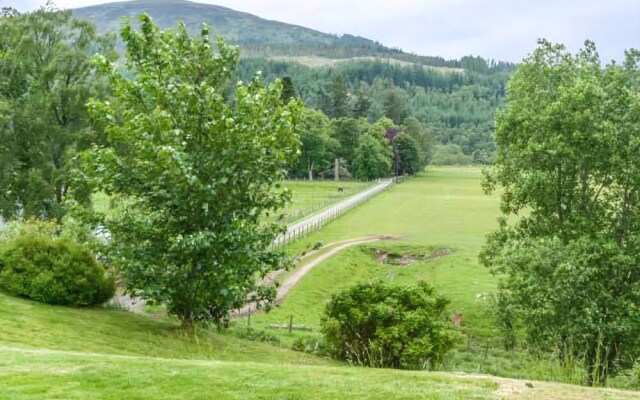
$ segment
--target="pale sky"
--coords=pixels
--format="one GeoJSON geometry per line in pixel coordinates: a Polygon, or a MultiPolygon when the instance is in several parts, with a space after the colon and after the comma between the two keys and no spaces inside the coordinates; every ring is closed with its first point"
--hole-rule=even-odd
{"type": "MultiPolygon", "coordinates": [[[[625,48],[640,48],[640,0],[394,0],[235,0],[198,0],[198,2],[215,4],[254,14],[261,17],[304,26],[328,33],[340,34],[349,33],[379,41],[385,45],[420,54],[456,58],[471,54],[489,58],[518,62],[535,48],[537,37],[566,44],[570,50],[577,51],[586,38],[595,41],[603,62],[613,59],[622,60],[625,48]]],[[[11,6],[23,11],[38,7],[44,0],[0,0],[0,6],[11,6]]],[[[110,2],[102,0],[57,0],[55,4],[66,9],[110,2]]]]}

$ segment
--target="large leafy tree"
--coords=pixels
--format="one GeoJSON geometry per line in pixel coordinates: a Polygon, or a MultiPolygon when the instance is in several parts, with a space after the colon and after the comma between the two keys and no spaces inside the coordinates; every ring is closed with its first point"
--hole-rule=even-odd
{"type": "Polygon", "coordinates": [[[305,176],[310,180],[314,180],[314,176],[331,168],[335,155],[335,150],[339,145],[337,141],[331,137],[330,122],[329,118],[320,111],[309,109],[304,109],[298,128],[301,144],[301,154],[297,165],[293,173],[298,176],[305,176]]]}
{"type": "Polygon", "coordinates": [[[481,257],[482,261],[503,277],[500,284],[499,307],[503,329],[512,330],[523,327],[530,347],[544,351],[555,350],[562,362],[572,358],[584,362],[586,384],[602,384],[617,365],[621,365],[639,355],[640,319],[640,146],[640,52],[628,51],[624,65],[610,64],[603,69],[594,45],[590,42],[574,57],[563,46],[541,41],[540,46],[518,69],[509,83],[505,109],[498,115],[496,137],[498,152],[495,168],[486,177],[485,184],[488,191],[501,187],[501,209],[504,215],[499,230],[490,237],[481,257]]]}
{"type": "Polygon", "coordinates": [[[350,168],[353,163],[355,150],[358,145],[358,137],[364,132],[368,126],[365,120],[348,117],[342,117],[331,121],[331,136],[337,140],[339,144],[338,148],[336,150],[336,156],[345,162],[350,168]]]}
{"type": "MultiPolygon", "coordinates": [[[[70,177],[70,161],[85,141],[88,118],[85,104],[90,97],[99,95],[104,88],[95,76],[90,60],[94,53],[100,52],[109,58],[115,57],[112,38],[98,36],[94,26],[87,22],[74,19],[70,12],[57,10],[48,5],[32,13],[22,14],[5,10],[0,17],[0,107],[4,107],[3,114],[4,125],[0,120],[0,214],[6,219],[19,216],[58,219],[64,215],[67,195],[72,188],[70,177]]],[[[86,198],[87,193],[76,187],[76,198],[86,198]]]]}
{"type": "Polygon", "coordinates": [[[112,237],[112,258],[122,270],[128,292],[163,304],[188,327],[198,320],[223,321],[232,309],[242,306],[249,296],[268,301],[274,294],[273,288],[259,287],[256,278],[282,266],[284,257],[270,249],[271,242],[282,228],[275,224],[261,223],[261,215],[282,208],[289,195],[277,187],[285,175],[284,166],[294,161],[299,145],[294,129],[301,110],[301,102],[294,100],[283,106],[280,83],[265,87],[257,76],[247,85],[238,83],[232,105],[223,95],[238,61],[239,48],[227,45],[220,39],[213,44],[205,26],[198,37],[190,37],[183,23],[175,30],[161,31],[147,14],[139,16],[140,30],[124,25],[120,33],[126,46],[126,67],[132,74],[125,75],[104,59],[101,68],[109,77],[115,95],[107,101],[93,101],[89,108],[93,120],[107,131],[107,144],[84,154],[84,171],[95,188],[126,200],[127,208],[104,222],[112,237]]]}
{"type": "Polygon", "coordinates": [[[394,143],[397,150],[398,160],[398,174],[405,174],[414,175],[419,172],[423,166],[418,147],[418,143],[412,137],[405,133],[401,133],[394,138],[394,143]]]}
{"type": "Polygon", "coordinates": [[[434,140],[429,130],[419,121],[416,118],[410,117],[404,120],[402,127],[404,132],[412,138],[413,138],[418,146],[418,150],[420,159],[421,166],[426,165],[430,162],[433,155],[434,140]]]}
{"type": "Polygon", "coordinates": [[[358,139],[358,146],[355,151],[355,157],[353,163],[354,170],[358,179],[370,180],[391,175],[392,161],[392,155],[391,148],[384,144],[370,133],[362,134],[358,139]]]}

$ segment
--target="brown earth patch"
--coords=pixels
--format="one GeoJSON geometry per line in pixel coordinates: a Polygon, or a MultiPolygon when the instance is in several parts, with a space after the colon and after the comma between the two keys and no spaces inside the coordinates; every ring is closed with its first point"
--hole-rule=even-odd
{"type": "Polygon", "coordinates": [[[372,248],[370,252],[379,264],[388,264],[402,266],[407,266],[420,261],[428,261],[449,255],[453,253],[453,249],[447,248],[439,249],[432,253],[424,254],[417,254],[410,252],[402,254],[394,251],[390,251],[378,248],[372,248]]]}

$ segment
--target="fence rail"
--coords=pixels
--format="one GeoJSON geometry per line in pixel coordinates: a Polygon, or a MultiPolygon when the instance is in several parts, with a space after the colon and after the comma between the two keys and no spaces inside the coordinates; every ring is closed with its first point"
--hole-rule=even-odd
{"type": "Polygon", "coordinates": [[[273,243],[273,247],[281,247],[285,246],[322,228],[325,224],[338,217],[352,208],[383,191],[393,184],[393,179],[384,179],[373,187],[357,194],[352,197],[329,208],[317,214],[311,216],[303,220],[288,227],[286,232],[277,237],[273,243]]]}

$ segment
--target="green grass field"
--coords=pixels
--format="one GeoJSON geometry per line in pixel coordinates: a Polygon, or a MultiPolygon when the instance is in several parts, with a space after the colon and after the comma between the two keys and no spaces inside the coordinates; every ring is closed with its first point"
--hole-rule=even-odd
{"type": "Polygon", "coordinates": [[[442,293],[452,299],[451,311],[463,313],[463,325],[475,335],[486,336],[492,334],[485,315],[487,295],[495,289],[496,282],[486,269],[478,265],[477,254],[483,243],[485,235],[495,228],[498,211],[498,199],[483,195],[479,184],[480,170],[476,168],[434,169],[421,177],[411,180],[377,196],[315,233],[290,246],[290,252],[295,253],[317,241],[326,243],[377,234],[400,235],[399,242],[387,242],[348,249],[314,269],[292,292],[283,305],[271,313],[254,317],[254,322],[282,322],[292,314],[297,321],[317,327],[323,305],[332,294],[357,282],[370,279],[386,279],[400,283],[408,283],[420,279],[428,280],[442,293]],[[377,247],[427,253],[440,249],[452,248],[453,254],[403,267],[380,264],[370,254],[368,248],[377,247]]]}
{"type": "Polygon", "coordinates": [[[501,380],[486,376],[469,376],[438,372],[427,372],[356,368],[261,343],[238,339],[228,334],[221,335],[203,329],[193,336],[180,331],[176,323],[131,314],[124,311],[98,308],[76,309],[44,305],[10,297],[0,292],[0,400],[65,399],[143,400],[150,399],[324,399],[429,399],[433,400],[500,399],[630,400],[638,397],[632,392],[585,388],[534,381],[534,388],[527,387],[524,381],[501,380]]]}
{"type": "Polygon", "coordinates": [[[0,399],[234,399],[247,398],[270,399],[512,399],[623,400],[640,398],[637,392],[585,388],[554,383],[522,381],[484,376],[451,374],[447,371],[481,372],[517,378],[572,381],[546,361],[533,359],[522,353],[507,353],[501,350],[488,318],[487,294],[495,290],[496,281],[477,261],[477,253],[484,242],[484,235],[495,228],[498,211],[498,198],[484,196],[479,187],[480,170],[471,168],[433,168],[421,176],[394,187],[340,217],[322,230],[292,245],[289,250],[294,253],[319,240],[326,243],[381,233],[401,235],[399,241],[374,243],[348,249],[316,267],[293,290],[282,306],[270,313],[251,316],[251,328],[279,337],[280,345],[242,339],[238,337],[248,323],[247,319],[234,320],[232,330],[221,334],[212,329],[200,328],[196,334],[187,334],[171,319],[141,316],[106,308],[74,309],[44,305],[0,294],[0,399]],[[361,280],[382,279],[404,284],[425,278],[451,300],[449,313],[463,313],[462,333],[471,339],[451,354],[441,372],[416,372],[357,368],[308,354],[287,350],[295,338],[318,337],[320,314],[330,295],[361,280]],[[371,248],[425,255],[444,248],[453,249],[452,254],[406,266],[379,264],[372,255],[371,248]],[[286,330],[272,328],[271,324],[286,325],[292,314],[295,324],[303,324],[308,330],[296,330],[290,335],[286,330]]]}
{"type": "MultiPolygon", "coordinates": [[[[567,371],[545,357],[537,359],[524,352],[508,352],[503,350],[500,337],[491,322],[490,300],[498,280],[479,264],[477,255],[485,241],[485,236],[497,227],[497,218],[499,214],[499,197],[485,195],[480,187],[481,173],[480,168],[431,168],[427,173],[396,186],[339,218],[320,231],[290,246],[291,254],[299,253],[317,240],[327,244],[347,239],[379,234],[400,235],[400,241],[377,243],[347,249],[313,269],[291,292],[282,305],[267,314],[259,314],[236,322],[239,327],[250,323],[252,327],[278,336],[284,344],[291,345],[297,338],[320,339],[320,317],[325,305],[333,294],[362,281],[378,279],[404,284],[422,280],[430,282],[439,292],[450,299],[449,314],[461,313],[463,338],[458,349],[447,358],[446,365],[440,366],[443,370],[488,373],[507,377],[561,381],[571,383],[581,383],[579,371],[567,371]],[[371,254],[371,248],[381,248],[401,253],[408,252],[428,254],[441,249],[453,249],[451,254],[406,266],[380,264],[371,254]],[[284,328],[292,317],[294,325],[304,325],[290,334],[284,328]]],[[[614,379],[609,382],[613,385],[625,386],[614,379]]]]}
{"type": "Polygon", "coordinates": [[[292,180],[284,183],[284,186],[292,191],[292,198],[290,204],[282,211],[286,214],[282,221],[287,224],[291,223],[313,214],[327,207],[343,200],[369,187],[373,183],[365,182],[355,182],[342,181],[338,182],[329,180],[323,181],[312,181],[292,180]],[[343,188],[342,193],[338,189],[339,187],[343,188]]]}
{"type": "Polygon", "coordinates": [[[45,305],[0,294],[0,399],[234,399],[249,398],[272,399],[331,399],[344,397],[347,393],[354,398],[490,399],[496,384],[488,380],[411,372],[349,368],[339,363],[259,342],[238,339],[229,334],[218,334],[202,328],[196,335],[183,333],[175,322],[144,317],[117,310],[96,308],[74,309],[45,305]]]}
{"type": "MultiPolygon", "coordinates": [[[[285,182],[284,186],[291,190],[292,194],[291,202],[281,211],[284,216],[281,220],[283,224],[289,224],[320,211],[332,205],[348,198],[364,190],[374,184],[370,182],[342,181],[338,182],[329,180],[319,181],[290,180],[285,182]],[[337,189],[341,187],[343,191],[337,189]]],[[[108,213],[111,206],[110,197],[103,193],[96,193],[93,197],[93,206],[95,210],[99,212],[108,213]]],[[[278,214],[269,216],[267,220],[275,220],[279,213],[278,214]]]]}

